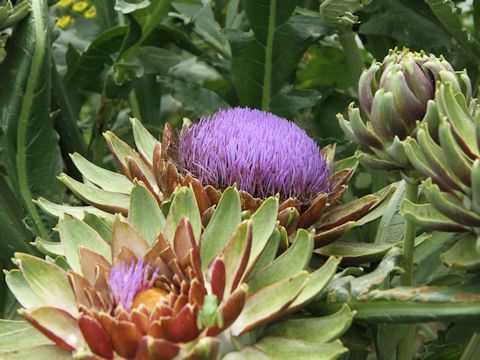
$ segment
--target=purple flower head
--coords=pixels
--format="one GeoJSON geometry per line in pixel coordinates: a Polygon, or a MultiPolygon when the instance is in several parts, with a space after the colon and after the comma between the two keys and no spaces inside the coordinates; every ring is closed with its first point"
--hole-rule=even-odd
{"type": "Polygon", "coordinates": [[[315,142],[305,132],[292,122],[269,113],[247,108],[232,108],[219,111],[210,117],[205,117],[180,134],[178,148],[178,163],[185,172],[190,173],[197,178],[205,185],[209,184],[218,189],[223,189],[236,183],[238,188],[247,192],[256,197],[263,198],[279,193],[282,200],[292,197],[298,198],[301,202],[309,203],[320,193],[329,192],[329,167],[315,142]]]}
{"type": "Polygon", "coordinates": [[[114,301],[116,305],[122,304],[126,310],[130,310],[133,301],[136,295],[140,292],[151,288],[158,274],[158,270],[157,268],[151,277],[149,263],[145,264],[143,258],[136,263],[132,262],[128,267],[124,262],[111,268],[109,279],[109,284],[114,301]]]}

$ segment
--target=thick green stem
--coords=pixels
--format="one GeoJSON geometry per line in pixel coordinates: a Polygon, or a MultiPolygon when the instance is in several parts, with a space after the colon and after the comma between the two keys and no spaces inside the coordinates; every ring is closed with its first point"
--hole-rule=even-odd
{"type": "MultiPolygon", "coordinates": [[[[416,225],[412,221],[406,220],[405,230],[404,237],[403,245],[404,267],[404,272],[401,276],[400,281],[402,286],[409,286],[413,285],[413,260],[415,240],[416,229],[416,225]]],[[[414,183],[406,182],[406,193],[405,198],[413,203],[417,203],[418,199],[418,185],[414,183]]]]}
{"type": "Polygon", "coordinates": [[[262,110],[266,111],[270,111],[271,93],[272,70],[273,48],[275,31],[276,21],[276,8],[277,2],[276,0],[272,0],[270,4],[269,15],[269,21],[268,25],[266,45],[265,52],[265,58],[264,79],[263,83],[262,104],[262,110]]]}
{"type": "Polygon", "coordinates": [[[478,359],[478,355],[480,354],[480,333],[475,333],[470,340],[465,350],[460,359],[461,360],[473,360],[478,359]]]}
{"type": "Polygon", "coordinates": [[[356,42],[355,35],[351,27],[344,26],[339,32],[339,40],[341,44],[344,51],[344,55],[348,66],[352,75],[354,84],[357,83],[364,69],[364,63],[360,51],[356,42]]]}
{"type": "MultiPolygon", "coordinates": [[[[404,272],[399,279],[402,286],[413,286],[413,260],[415,243],[416,225],[412,221],[406,220],[406,221],[403,245],[404,267],[404,272]]],[[[416,328],[416,325],[411,325],[398,347],[398,360],[411,360],[413,356],[413,351],[416,328]]],[[[418,199],[418,184],[406,181],[406,193],[405,198],[413,203],[417,203],[418,199]]]]}

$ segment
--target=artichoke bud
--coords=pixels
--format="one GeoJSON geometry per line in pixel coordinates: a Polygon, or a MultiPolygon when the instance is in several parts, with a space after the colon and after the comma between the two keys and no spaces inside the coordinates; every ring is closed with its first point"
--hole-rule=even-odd
{"type": "Polygon", "coordinates": [[[358,90],[360,107],[365,123],[360,118],[360,112],[349,109],[349,122],[341,118],[340,124],[347,137],[363,147],[361,151],[366,151],[369,156],[361,156],[366,166],[371,165],[375,168],[392,169],[405,169],[410,167],[405,153],[402,149],[404,140],[409,136],[415,136],[417,122],[423,120],[427,122],[435,140],[439,121],[435,98],[437,82],[449,80],[457,90],[470,97],[471,87],[468,77],[465,72],[455,73],[451,65],[442,57],[414,52],[405,49],[401,51],[391,50],[381,63],[375,62],[363,72],[359,80],[358,90]]]}
{"type": "MultiPolygon", "coordinates": [[[[397,135],[402,140],[414,130],[416,121],[422,119],[426,113],[429,100],[433,99],[435,95],[435,85],[437,80],[449,76],[456,80],[456,84],[460,87],[463,80],[457,78],[450,64],[442,58],[422,53],[413,53],[406,49],[402,51],[391,51],[385,58],[382,63],[375,63],[362,74],[359,84],[359,94],[361,110],[371,118],[373,113],[372,124],[381,137],[390,141],[397,135]],[[377,115],[384,113],[385,102],[374,102],[377,92],[382,90],[386,94],[391,93],[392,99],[384,100],[393,103],[389,105],[394,114],[395,122],[400,122],[400,126],[396,124],[382,125],[378,123],[384,120],[377,115]],[[380,112],[375,106],[383,107],[380,112]]],[[[392,120],[389,115],[388,120],[392,120]]]]}

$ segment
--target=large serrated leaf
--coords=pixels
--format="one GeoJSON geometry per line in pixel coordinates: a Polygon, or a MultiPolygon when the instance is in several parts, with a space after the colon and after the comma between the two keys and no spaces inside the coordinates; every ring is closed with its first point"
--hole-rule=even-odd
{"type": "Polygon", "coordinates": [[[31,12],[29,16],[19,23],[8,42],[7,51],[8,55],[0,69],[0,76],[2,83],[0,90],[0,124],[11,144],[15,144],[15,148],[9,154],[9,148],[2,156],[15,157],[16,161],[15,174],[9,174],[13,179],[17,179],[19,192],[25,207],[34,224],[37,231],[47,238],[48,231],[31,199],[40,196],[45,196],[53,200],[58,200],[64,191],[54,177],[62,170],[62,164],[57,135],[53,127],[53,122],[50,116],[50,109],[51,85],[50,80],[51,36],[48,7],[45,0],[32,0],[31,5],[31,12]]]}

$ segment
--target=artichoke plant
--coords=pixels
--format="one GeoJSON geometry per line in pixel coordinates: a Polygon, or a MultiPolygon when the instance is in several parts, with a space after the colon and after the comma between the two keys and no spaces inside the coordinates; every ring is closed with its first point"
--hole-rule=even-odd
{"type": "Polygon", "coordinates": [[[310,273],[305,270],[313,249],[313,233],[299,229],[292,246],[279,257],[275,256],[282,237],[287,236],[277,226],[278,198],[270,197],[249,217],[242,220],[240,195],[235,187],[226,188],[207,226],[203,228],[193,186],[179,187],[174,191],[166,218],[158,205],[157,200],[142,182],[135,181],[131,189],[128,217],[91,211],[62,213],[57,228],[61,242],[36,241],[37,248],[46,254],[46,259],[16,252],[13,261],[19,268],[6,272],[7,285],[22,306],[20,313],[28,323],[20,321],[0,321],[0,333],[6,332],[12,336],[0,336],[0,354],[7,356],[34,354],[39,358],[50,356],[86,359],[216,359],[228,354],[227,359],[250,355],[276,359],[281,351],[292,351],[305,357],[337,358],[346,350],[337,338],[350,324],[353,314],[347,307],[327,318],[302,318],[301,314],[294,319],[272,322],[301,308],[323,289],[335,273],[339,260],[331,257],[320,269],[310,273]],[[32,338],[15,341],[19,331],[26,331],[32,338]]]}
{"type": "MultiPolygon", "coordinates": [[[[161,205],[168,208],[171,196],[178,185],[191,185],[199,207],[203,223],[207,224],[225,189],[235,183],[240,191],[242,210],[250,214],[257,210],[269,196],[278,195],[281,201],[278,210],[278,220],[290,235],[298,228],[308,228],[313,225],[316,231],[315,240],[316,247],[328,244],[356,226],[375,218],[366,216],[391,193],[391,187],[345,204],[339,203],[357,164],[353,158],[333,163],[335,147],[329,146],[320,151],[314,141],[293,123],[272,114],[250,109],[235,108],[220,111],[213,115],[176,133],[167,125],[163,133],[162,142],[158,141],[135,119],[131,119],[138,153],[109,131],[104,135],[123,176],[95,166],[76,153],[71,157],[86,181],[81,183],[65,175],[60,176],[61,181],[84,201],[104,211],[128,214],[129,194],[134,178],[141,180],[161,205]]],[[[47,212],[55,212],[55,206],[40,198],[39,203],[47,212]]]]}
{"type": "Polygon", "coordinates": [[[382,63],[375,62],[366,70],[361,75],[358,88],[360,109],[351,104],[348,109],[349,121],[340,114],[337,115],[346,137],[361,147],[357,154],[359,161],[367,168],[389,170],[407,170],[412,167],[404,150],[402,141],[407,137],[415,135],[417,121],[431,122],[430,118],[436,118],[437,109],[434,101],[436,85],[438,80],[451,81],[457,91],[462,91],[469,100],[472,90],[469,79],[465,72],[456,73],[448,62],[444,58],[426,54],[422,52],[418,53],[406,49],[402,51],[392,50],[384,59],[382,63]],[[362,113],[366,120],[362,121],[362,113]]]}

